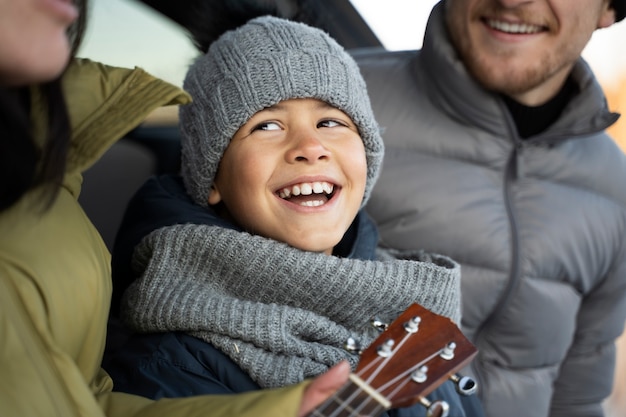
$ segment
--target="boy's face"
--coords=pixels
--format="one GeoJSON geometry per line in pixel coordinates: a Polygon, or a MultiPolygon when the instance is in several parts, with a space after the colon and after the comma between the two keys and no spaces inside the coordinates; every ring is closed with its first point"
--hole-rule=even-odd
{"type": "Polygon", "coordinates": [[[237,131],[222,158],[208,201],[212,205],[223,202],[233,220],[249,232],[284,242],[299,249],[330,254],[333,248],[341,239],[357,214],[363,199],[367,173],[365,149],[355,124],[346,114],[324,102],[314,99],[290,99],[257,113],[237,131]]]}

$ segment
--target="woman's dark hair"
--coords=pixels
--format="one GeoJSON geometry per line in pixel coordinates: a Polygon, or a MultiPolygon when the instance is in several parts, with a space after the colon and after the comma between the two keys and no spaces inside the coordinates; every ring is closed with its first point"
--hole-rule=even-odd
{"type": "MultiPolygon", "coordinates": [[[[41,94],[46,101],[48,112],[47,116],[48,124],[43,149],[39,149],[34,141],[31,120],[30,86],[14,88],[0,87],[0,212],[10,207],[16,202],[31,188],[38,185],[45,185],[43,208],[48,208],[55,200],[65,172],[67,153],[71,136],[69,119],[59,77],[58,79],[40,85],[41,94]]],[[[88,0],[74,0],[79,10],[79,17],[67,31],[72,47],[72,57],[76,52],[82,39],[86,25],[87,7],[88,0]]]]}

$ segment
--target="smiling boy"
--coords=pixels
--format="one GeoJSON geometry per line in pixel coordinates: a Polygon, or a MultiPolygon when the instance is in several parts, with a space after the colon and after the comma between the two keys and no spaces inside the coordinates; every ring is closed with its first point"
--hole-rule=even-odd
{"type": "MultiPolygon", "coordinates": [[[[448,258],[419,251],[404,253],[378,250],[376,227],[362,210],[377,177],[383,155],[382,141],[357,64],[335,41],[319,29],[277,18],[261,17],[221,36],[189,70],[184,85],[194,101],[180,109],[180,122],[183,142],[182,179],[163,177],[151,180],[132,201],[117,242],[141,236],[132,258],[135,274],[121,302],[121,316],[138,334],[105,364],[120,389],[153,397],[238,392],[285,385],[319,374],[340,360],[358,363],[359,356],[343,347],[350,337],[367,347],[379,333],[369,324],[373,316],[389,322],[414,301],[459,323],[460,273],[456,263],[448,258]]],[[[481,416],[479,404],[465,405],[448,382],[432,395],[450,402],[453,416],[481,416]]],[[[423,406],[389,411],[390,416],[424,416],[423,406]]]]}

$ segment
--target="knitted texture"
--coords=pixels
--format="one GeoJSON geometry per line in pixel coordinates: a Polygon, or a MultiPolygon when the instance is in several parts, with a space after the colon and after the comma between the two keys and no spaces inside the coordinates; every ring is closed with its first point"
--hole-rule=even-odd
{"type": "Polygon", "coordinates": [[[198,205],[207,206],[207,198],[222,156],[236,131],[257,112],[287,99],[302,98],[315,98],[326,102],[346,113],[357,126],[365,147],[368,170],[363,206],[367,200],[378,174],[384,150],[378,126],[375,120],[364,81],[354,60],[341,46],[323,31],[300,23],[269,16],[265,16],[250,21],[236,30],[227,32],[211,45],[208,52],[195,61],[186,75],[183,88],[193,96],[193,103],[180,107],[180,118],[182,149],[182,162],[181,171],[187,191],[198,205]]]}
{"type": "Polygon", "coordinates": [[[122,318],[134,329],[141,332],[183,331],[209,342],[227,354],[262,387],[274,387],[294,383],[321,373],[342,359],[348,359],[354,367],[359,359],[342,348],[349,337],[357,338],[366,348],[379,334],[369,323],[374,316],[389,323],[415,301],[436,313],[449,317],[458,324],[460,317],[460,267],[447,257],[419,252],[411,253],[412,260],[398,260],[387,253],[382,261],[368,261],[335,257],[317,253],[301,251],[274,240],[215,226],[187,224],[158,229],[146,237],[135,250],[134,268],[142,275],[126,291],[122,305],[122,318]]]}

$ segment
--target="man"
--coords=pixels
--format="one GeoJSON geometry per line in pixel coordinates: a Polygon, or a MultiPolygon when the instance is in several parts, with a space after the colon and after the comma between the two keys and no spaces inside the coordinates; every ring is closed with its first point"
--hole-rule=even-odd
{"type": "Polygon", "coordinates": [[[432,10],[422,51],[388,52],[367,50],[354,52],[368,84],[376,117],[384,130],[386,153],[382,172],[367,209],[379,224],[383,244],[402,249],[418,248],[447,255],[462,263],[463,330],[481,350],[470,371],[478,382],[488,417],[603,416],[601,401],[611,392],[615,360],[614,342],[623,330],[626,307],[626,157],[604,131],[620,116],[609,111],[603,94],[588,65],[579,57],[593,32],[625,18],[626,0],[443,0],[432,10]]]}

